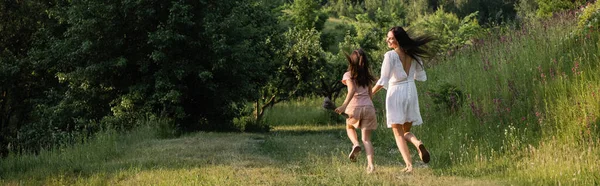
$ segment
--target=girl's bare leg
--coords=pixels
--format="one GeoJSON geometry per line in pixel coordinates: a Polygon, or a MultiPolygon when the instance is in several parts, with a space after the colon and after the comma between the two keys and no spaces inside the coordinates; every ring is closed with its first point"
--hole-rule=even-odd
{"type": "Polygon", "coordinates": [[[347,125],[346,130],[349,138],[353,144],[352,151],[350,152],[348,156],[351,162],[356,162],[357,160],[357,158],[356,158],[361,149],[359,143],[357,134],[355,128],[351,125],[347,125]]]}
{"type": "Polygon", "coordinates": [[[373,161],[374,153],[374,149],[371,140],[371,136],[372,130],[364,129],[360,132],[362,132],[362,139],[363,145],[365,149],[367,157],[368,166],[367,167],[367,173],[372,173],[374,170],[374,165],[373,161]]]}
{"type": "Polygon", "coordinates": [[[354,147],[355,146],[359,146],[358,136],[357,135],[356,131],[354,127],[350,125],[347,125],[346,129],[347,133],[347,135],[352,143],[354,147]]]}

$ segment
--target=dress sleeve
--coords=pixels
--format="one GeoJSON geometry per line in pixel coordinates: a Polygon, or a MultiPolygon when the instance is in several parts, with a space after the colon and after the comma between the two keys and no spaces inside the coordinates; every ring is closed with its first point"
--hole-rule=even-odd
{"type": "Polygon", "coordinates": [[[388,84],[391,74],[392,67],[391,64],[391,57],[389,52],[387,52],[384,56],[384,58],[381,69],[380,78],[377,82],[376,85],[380,85],[382,86],[386,89],[388,88],[388,84]]]}
{"type": "Polygon", "coordinates": [[[422,62],[421,58],[417,58],[419,64],[416,65],[416,67],[415,80],[420,81],[426,81],[427,79],[426,73],[423,66],[423,62],[422,62]]]}
{"type": "Polygon", "coordinates": [[[351,79],[351,73],[349,72],[345,72],[341,81],[342,81],[343,84],[346,85],[346,80],[351,79]]]}

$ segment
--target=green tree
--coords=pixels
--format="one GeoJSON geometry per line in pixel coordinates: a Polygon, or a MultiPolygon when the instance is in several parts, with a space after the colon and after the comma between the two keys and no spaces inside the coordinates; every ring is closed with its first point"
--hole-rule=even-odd
{"type": "Polygon", "coordinates": [[[103,126],[109,125],[122,129],[135,128],[135,121],[144,117],[164,117],[172,120],[180,130],[237,130],[231,121],[240,114],[241,106],[259,96],[259,88],[264,85],[274,64],[272,60],[281,46],[275,39],[282,33],[277,18],[279,13],[272,10],[281,5],[259,0],[217,1],[188,1],[184,0],[162,1],[142,1],[86,0],[58,2],[19,1],[2,3],[0,9],[2,50],[0,61],[0,103],[2,111],[0,120],[2,151],[6,151],[6,144],[10,142],[15,147],[23,149],[35,149],[39,147],[66,142],[80,135],[87,136],[103,126]]]}
{"type": "Polygon", "coordinates": [[[293,22],[295,26],[301,29],[309,29],[314,28],[319,31],[323,30],[324,24],[328,17],[325,13],[320,10],[320,6],[319,1],[311,0],[294,0],[289,9],[289,19],[293,22]]]}
{"type": "Polygon", "coordinates": [[[13,150],[19,150],[18,139],[18,134],[20,129],[28,125],[31,120],[29,115],[35,107],[35,100],[45,97],[44,92],[48,91],[48,87],[56,85],[56,81],[46,68],[30,57],[32,50],[42,42],[39,41],[45,37],[44,33],[52,32],[55,25],[57,25],[56,21],[48,18],[46,11],[54,7],[60,6],[66,2],[57,0],[49,1],[40,1],[36,0],[26,1],[19,1],[10,0],[0,3],[0,156],[7,155],[9,143],[13,150]]]}
{"type": "Polygon", "coordinates": [[[288,30],[284,35],[284,40],[286,44],[281,50],[279,60],[270,76],[267,84],[261,88],[260,92],[261,96],[254,101],[254,116],[256,122],[260,122],[265,110],[282,101],[303,96],[310,95],[315,93],[315,83],[319,83],[319,79],[318,70],[325,65],[325,54],[320,43],[320,32],[314,29],[307,30],[294,27],[288,30]]]}

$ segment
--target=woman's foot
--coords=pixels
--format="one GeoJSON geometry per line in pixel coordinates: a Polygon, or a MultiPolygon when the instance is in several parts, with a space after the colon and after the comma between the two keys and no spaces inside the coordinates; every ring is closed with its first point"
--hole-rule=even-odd
{"type": "Polygon", "coordinates": [[[349,158],[351,162],[356,162],[357,160],[357,158],[356,158],[358,154],[361,150],[361,147],[357,145],[358,146],[353,146],[352,150],[349,155],[349,158]]]}
{"type": "Polygon", "coordinates": [[[407,173],[411,173],[413,170],[412,164],[411,166],[408,166],[401,170],[402,172],[407,173]]]}
{"type": "Polygon", "coordinates": [[[428,163],[430,160],[430,155],[428,151],[426,149],[422,143],[418,146],[418,149],[419,155],[421,159],[424,163],[428,163]]]}
{"type": "Polygon", "coordinates": [[[373,165],[369,166],[368,166],[366,170],[367,172],[367,174],[372,174],[375,170],[375,169],[373,165]]]}

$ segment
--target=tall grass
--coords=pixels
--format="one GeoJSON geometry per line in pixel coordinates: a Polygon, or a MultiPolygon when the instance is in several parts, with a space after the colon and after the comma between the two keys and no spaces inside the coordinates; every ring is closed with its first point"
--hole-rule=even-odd
{"type": "Polygon", "coordinates": [[[60,174],[63,177],[76,177],[89,175],[95,172],[102,171],[108,171],[113,172],[121,168],[117,165],[106,164],[106,162],[117,159],[122,155],[129,150],[130,145],[136,143],[164,136],[163,131],[164,127],[160,127],[167,121],[157,120],[148,120],[140,123],[137,129],[129,132],[119,133],[115,130],[110,128],[104,129],[93,136],[80,142],[66,146],[56,147],[52,149],[42,150],[37,154],[10,154],[0,161],[0,181],[9,178],[24,181],[20,184],[34,182],[46,182],[47,185],[61,178],[53,177],[60,174]],[[46,180],[51,177],[54,180],[46,180]]]}
{"type": "Polygon", "coordinates": [[[428,71],[429,81],[419,87],[423,94],[441,84],[448,83],[454,84],[467,93],[467,102],[458,113],[436,112],[430,96],[421,96],[424,107],[424,118],[427,122],[418,132],[425,142],[430,144],[435,155],[432,164],[440,174],[445,173],[466,176],[496,176],[508,178],[515,181],[537,184],[600,184],[598,173],[600,145],[598,127],[598,114],[600,110],[599,85],[600,79],[598,33],[578,35],[575,29],[576,18],[567,14],[551,20],[526,24],[521,29],[509,31],[499,35],[492,34],[479,42],[477,46],[464,49],[428,71]]]}

